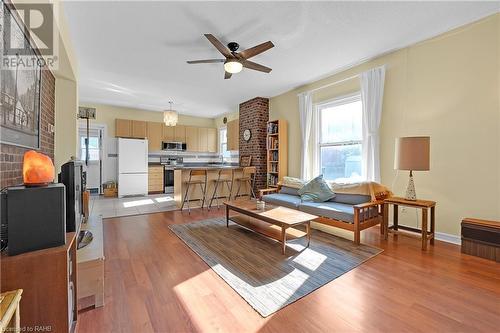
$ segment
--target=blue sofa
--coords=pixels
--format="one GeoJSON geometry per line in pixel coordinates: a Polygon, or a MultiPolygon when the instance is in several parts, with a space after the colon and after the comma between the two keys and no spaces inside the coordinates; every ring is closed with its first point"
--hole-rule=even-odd
{"type": "Polygon", "coordinates": [[[314,222],[320,223],[354,232],[354,242],[360,245],[360,232],[363,230],[378,224],[383,225],[383,201],[371,201],[370,195],[346,194],[336,193],[334,198],[326,202],[310,202],[302,201],[297,189],[285,186],[278,186],[278,188],[272,189],[266,189],[261,193],[266,193],[261,199],[267,203],[299,210],[308,213],[319,216],[314,222]]]}

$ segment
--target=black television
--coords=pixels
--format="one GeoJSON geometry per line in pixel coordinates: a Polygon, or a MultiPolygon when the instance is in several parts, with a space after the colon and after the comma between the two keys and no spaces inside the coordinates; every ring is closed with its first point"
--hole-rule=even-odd
{"type": "Polygon", "coordinates": [[[83,218],[83,193],[85,190],[85,177],[84,162],[77,160],[71,160],[61,166],[61,171],[58,177],[59,182],[65,185],[66,189],[66,232],[79,232],[81,223],[83,218]]]}

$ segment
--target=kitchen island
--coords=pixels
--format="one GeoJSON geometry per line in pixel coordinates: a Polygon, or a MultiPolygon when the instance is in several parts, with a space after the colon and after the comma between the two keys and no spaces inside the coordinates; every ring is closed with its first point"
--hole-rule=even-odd
{"type": "MultiPolygon", "coordinates": [[[[243,168],[239,166],[227,165],[208,165],[204,166],[188,166],[176,167],[174,170],[174,195],[175,203],[179,209],[182,205],[182,201],[186,192],[187,186],[185,182],[189,180],[190,170],[207,170],[207,186],[205,206],[203,207],[208,207],[211,198],[215,189],[215,181],[218,178],[219,170],[230,170],[235,178],[240,178],[243,174],[243,168]]],[[[189,202],[191,208],[200,207],[200,198],[202,198],[202,193],[199,185],[191,185],[189,190],[190,204],[189,202]]],[[[222,207],[223,198],[229,194],[226,185],[222,186],[219,185],[218,196],[222,198],[219,202],[222,207]]],[[[239,194],[247,194],[250,190],[247,184],[242,183],[239,194]]],[[[235,195],[238,188],[238,183],[234,182],[231,195],[232,197],[235,195]]],[[[204,176],[193,176],[193,179],[204,179],[204,176]]],[[[214,198],[213,207],[215,207],[217,203],[214,198]]],[[[222,178],[226,178],[230,179],[231,176],[221,177],[222,178]]]]}

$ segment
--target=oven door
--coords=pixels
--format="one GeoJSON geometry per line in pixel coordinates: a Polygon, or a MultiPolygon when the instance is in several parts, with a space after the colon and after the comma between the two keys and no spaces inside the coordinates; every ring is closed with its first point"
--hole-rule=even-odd
{"type": "Polygon", "coordinates": [[[174,191],[174,169],[172,168],[165,167],[164,172],[164,179],[165,189],[165,193],[173,193],[174,191]]]}

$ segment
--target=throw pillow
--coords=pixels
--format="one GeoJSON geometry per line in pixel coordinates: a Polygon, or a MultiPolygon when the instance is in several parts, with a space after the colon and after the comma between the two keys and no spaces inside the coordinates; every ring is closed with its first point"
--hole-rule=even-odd
{"type": "Polygon", "coordinates": [[[284,186],[292,188],[299,189],[303,187],[305,183],[303,180],[297,178],[285,176],[282,180],[281,183],[282,186],[284,186]]]}
{"type": "Polygon", "coordinates": [[[306,201],[323,202],[327,201],[335,197],[335,194],[324,180],[322,174],[307,183],[300,189],[298,191],[302,201],[306,201]]]}

